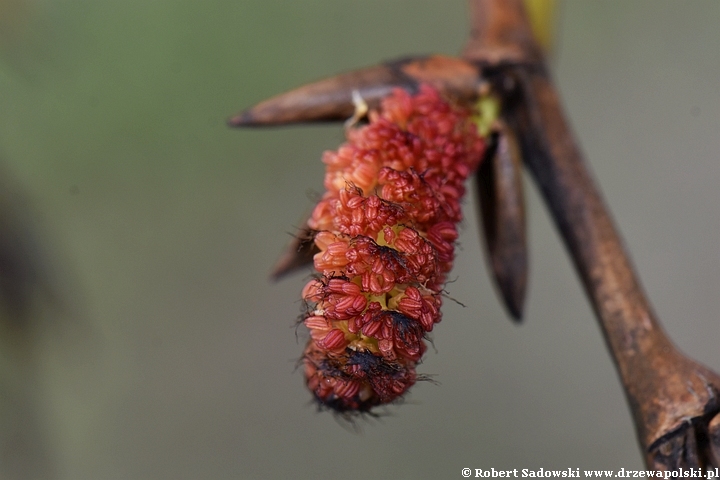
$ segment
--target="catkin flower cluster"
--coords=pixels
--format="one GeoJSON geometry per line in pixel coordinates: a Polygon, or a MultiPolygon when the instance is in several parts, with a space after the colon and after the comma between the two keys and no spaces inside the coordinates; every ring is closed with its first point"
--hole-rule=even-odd
{"type": "Polygon", "coordinates": [[[426,349],[425,337],[441,319],[442,289],[453,263],[455,242],[458,236],[456,225],[462,218],[460,202],[465,192],[464,181],[477,168],[485,146],[468,110],[451,104],[430,86],[422,86],[415,96],[398,89],[383,101],[380,110],[369,112],[369,124],[347,130],[347,142],[337,150],[324,153],[326,191],[307,224],[315,233],[314,242],[320,251],[313,258],[318,274],[304,287],[303,296],[307,306],[304,322],[311,335],[303,356],[306,384],[321,405],[339,412],[369,411],[372,407],[394,401],[403,395],[417,380],[416,367],[426,349]]]}

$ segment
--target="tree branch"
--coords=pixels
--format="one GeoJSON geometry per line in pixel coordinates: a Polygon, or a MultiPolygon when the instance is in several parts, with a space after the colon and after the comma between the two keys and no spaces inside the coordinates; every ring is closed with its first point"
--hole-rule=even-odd
{"type": "Polygon", "coordinates": [[[510,126],[517,131],[525,163],[535,179],[559,229],[588,295],[617,368],[633,414],[640,443],[648,466],[670,468],[693,465],[704,466],[715,465],[708,443],[708,437],[717,437],[717,432],[709,432],[708,423],[719,411],[720,376],[682,355],[668,338],[660,325],[644,292],[598,188],[585,164],[572,132],[565,119],[558,96],[539,53],[540,49],[530,39],[531,31],[520,0],[473,0],[472,6],[473,35],[465,51],[466,58],[484,64],[498,64],[497,52],[509,52],[523,64],[502,68],[497,86],[505,91],[506,109],[504,113],[510,126]]]}

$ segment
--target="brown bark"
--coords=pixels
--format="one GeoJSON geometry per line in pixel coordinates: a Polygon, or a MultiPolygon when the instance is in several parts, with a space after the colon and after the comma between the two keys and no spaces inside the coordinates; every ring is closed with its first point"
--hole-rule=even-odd
{"type": "Polygon", "coordinates": [[[465,51],[465,58],[484,64],[498,64],[496,51],[512,52],[519,65],[502,67],[500,88],[511,85],[506,91],[506,115],[510,125],[518,133],[525,163],[537,182],[573,260],[595,312],[621,379],[635,422],[639,441],[648,466],[662,468],[716,465],[718,420],[712,420],[720,410],[718,396],[720,376],[680,353],[665,334],[645,294],[602,197],[587,167],[563,112],[560,102],[537,46],[529,39],[530,29],[520,0],[474,0],[472,4],[473,35],[465,51]]]}

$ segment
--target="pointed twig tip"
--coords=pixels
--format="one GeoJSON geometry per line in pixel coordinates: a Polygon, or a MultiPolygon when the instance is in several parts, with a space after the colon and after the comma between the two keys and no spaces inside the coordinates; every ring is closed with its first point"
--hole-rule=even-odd
{"type": "Polygon", "coordinates": [[[519,305],[514,305],[508,304],[508,310],[512,319],[514,323],[518,324],[522,324],[524,319],[523,316],[523,306],[519,305]]]}
{"type": "Polygon", "coordinates": [[[238,114],[227,119],[226,123],[229,127],[233,127],[237,128],[257,126],[257,124],[254,120],[253,116],[250,112],[246,110],[238,114]]]}
{"type": "Polygon", "coordinates": [[[526,236],[526,222],[520,153],[514,133],[502,121],[495,124],[496,132],[492,137],[492,142],[476,175],[477,197],[487,256],[491,269],[491,273],[501,299],[513,321],[519,324],[522,320],[528,273],[528,252],[526,236]]]}

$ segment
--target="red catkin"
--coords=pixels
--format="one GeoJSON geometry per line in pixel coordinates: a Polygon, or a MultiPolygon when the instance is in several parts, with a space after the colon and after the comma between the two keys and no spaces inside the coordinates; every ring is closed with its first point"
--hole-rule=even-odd
{"type": "Polygon", "coordinates": [[[383,101],[380,110],[369,113],[369,125],[348,130],[347,142],[336,151],[324,153],[326,191],[307,224],[317,233],[314,240],[320,251],[313,260],[319,276],[310,281],[303,290],[303,298],[309,307],[304,322],[311,334],[303,356],[306,384],[321,405],[340,412],[368,411],[375,406],[391,402],[402,396],[417,379],[416,366],[426,349],[424,338],[441,319],[441,291],[452,265],[457,234],[456,224],[462,219],[460,202],[465,192],[464,181],[477,167],[484,150],[484,143],[471,119],[471,111],[448,103],[430,86],[421,86],[416,96],[398,89],[383,101]]]}

